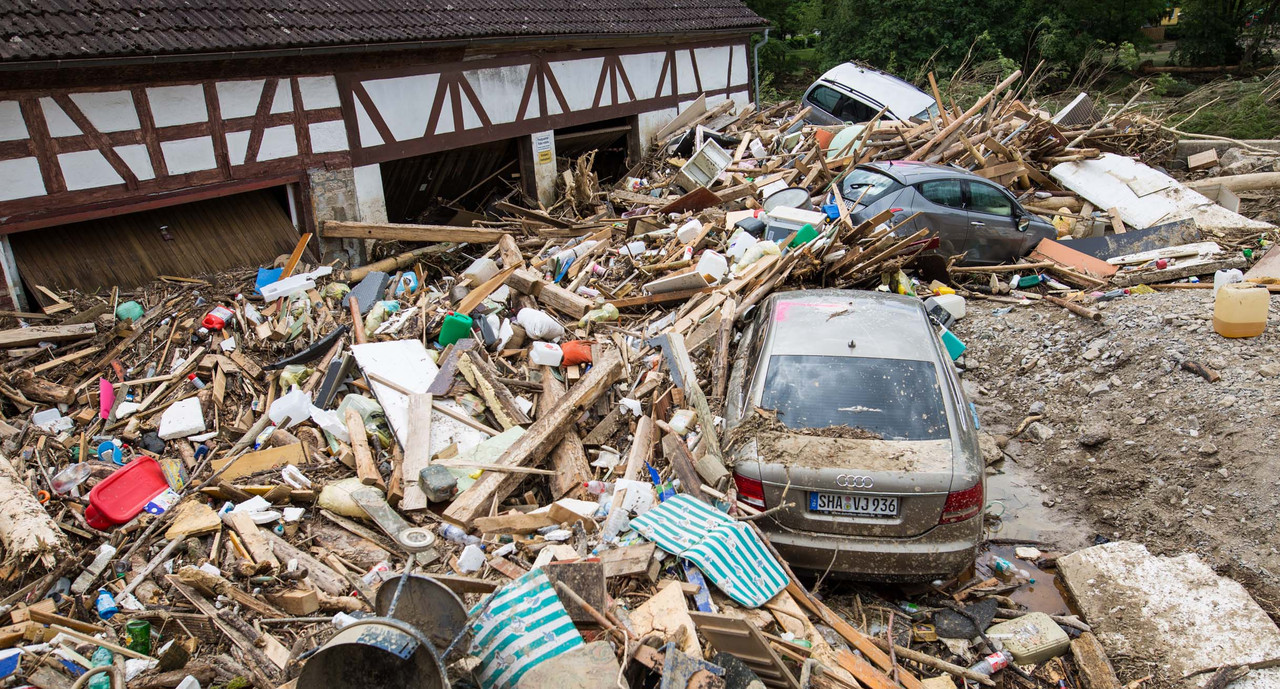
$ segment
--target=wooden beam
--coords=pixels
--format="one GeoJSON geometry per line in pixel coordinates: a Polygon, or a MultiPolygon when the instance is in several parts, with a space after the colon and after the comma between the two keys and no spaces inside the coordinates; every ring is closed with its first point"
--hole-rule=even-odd
{"type": "Polygon", "coordinates": [[[506,232],[496,229],[459,227],[443,225],[425,225],[378,223],[363,223],[339,221],[323,221],[321,235],[326,238],[376,239],[412,242],[457,242],[490,243],[497,242],[506,232]]]}
{"type": "Polygon", "coordinates": [[[416,394],[409,395],[408,406],[408,421],[409,429],[408,444],[404,451],[401,472],[403,484],[403,496],[398,508],[403,511],[410,511],[426,509],[428,505],[428,499],[421,487],[419,478],[422,470],[430,465],[431,421],[433,406],[433,396],[429,394],[416,394]]]}
{"type": "Polygon", "coordinates": [[[675,291],[620,299],[609,302],[616,308],[621,309],[639,306],[644,306],[675,301],[682,301],[701,293],[712,291],[714,287],[710,287],[675,291]]]}
{"type": "MultiPolygon", "coordinates": [[[[593,474],[584,449],[582,439],[575,430],[570,429],[551,453],[551,463],[556,473],[551,480],[552,495],[557,499],[570,495],[575,495],[581,492],[583,482],[590,480],[593,474]]],[[[559,399],[565,394],[565,386],[551,374],[550,369],[544,369],[542,375],[542,392],[539,397],[537,409],[540,416],[550,413],[559,399]]]]}
{"type": "Polygon", "coordinates": [[[82,339],[93,336],[96,332],[96,326],[92,323],[70,325],[36,326],[25,328],[19,328],[0,331],[0,349],[4,349],[34,345],[46,341],[52,342],[82,339]]]}
{"type": "Polygon", "coordinates": [[[689,356],[683,336],[678,333],[670,332],[665,335],[666,341],[663,347],[674,370],[679,376],[679,385],[697,412],[706,451],[702,457],[697,459],[695,465],[697,471],[711,487],[721,489],[729,479],[729,473],[724,464],[718,436],[714,424],[714,418],[705,395],[698,382],[697,373],[689,356]]]}
{"type": "MultiPolygon", "coordinates": [[[[495,461],[500,465],[523,466],[545,457],[560,440],[585,408],[595,402],[621,375],[623,367],[621,355],[612,349],[595,362],[592,370],[562,397],[551,411],[540,416],[519,439],[495,461]]],[[[469,488],[462,492],[444,512],[443,517],[449,521],[469,527],[477,518],[488,512],[492,505],[508,496],[523,479],[520,474],[495,473],[484,474],[469,488]]]]}
{"type": "Polygon", "coordinates": [[[521,268],[511,273],[506,279],[506,284],[516,291],[534,296],[539,302],[556,311],[575,319],[581,319],[592,306],[591,300],[585,298],[556,284],[544,281],[536,270],[529,268],[521,268]]]}
{"type": "Polygon", "coordinates": [[[371,452],[364,423],[358,411],[348,407],[344,421],[350,437],[350,444],[354,455],[357,472],[362,484],[376,486],[385,491],[385,485],[371,452]]]}

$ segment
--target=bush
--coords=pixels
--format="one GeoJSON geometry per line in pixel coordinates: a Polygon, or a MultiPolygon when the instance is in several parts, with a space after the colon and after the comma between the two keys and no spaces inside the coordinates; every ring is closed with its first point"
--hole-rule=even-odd
{"type": "Polygon", "coordinates": [[[1274,104],[1267,102],[1265,93],[1257,92],[1245,96],[1234,102],[1216,103],[1203,108],[1189,120],[1181,124],[1178,128],[1184,131],[1195,133],[1203,133],[1239,139],[1267,139],[1280,137],[1280,109],[1274,104]]]}

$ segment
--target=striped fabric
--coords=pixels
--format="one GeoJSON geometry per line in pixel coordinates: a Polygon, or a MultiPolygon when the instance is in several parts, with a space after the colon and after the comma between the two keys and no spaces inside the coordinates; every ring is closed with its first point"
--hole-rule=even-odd
{"type": "Polygon", "coordinates": [[[682,494],[671,498],[632,521],[631,527],[664,550],[689,560],[698,566],[710,580],[735,601],[752,608],[759,607],[787,586],[788,578],[781,566],[765,548],[754,531],[692,496],[682,494]]]}
{"type": "Polygon", "coordinates": [[[541,569],[535,569],[499,589],[472,609],[469,615],[476,620],[471,625],[472,638],[471,653],[481,659],[479,676],[483,689],[512,689],[527,671],[546,660],[583,645],[583,641],[548,578],[541,569]],[[489,608],[483,608],[490,599],[489,608]]]}

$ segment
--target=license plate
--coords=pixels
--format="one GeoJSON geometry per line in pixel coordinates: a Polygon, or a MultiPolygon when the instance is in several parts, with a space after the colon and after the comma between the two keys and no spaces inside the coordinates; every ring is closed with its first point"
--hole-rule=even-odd
{"type": "Polygon", "coordinates": [[[814,512],[855,516],[886,517],[897,516],[899,511],[899,498],[882,496],[838,494],[814,492],[809,492],[809,511],[814,512]]]}

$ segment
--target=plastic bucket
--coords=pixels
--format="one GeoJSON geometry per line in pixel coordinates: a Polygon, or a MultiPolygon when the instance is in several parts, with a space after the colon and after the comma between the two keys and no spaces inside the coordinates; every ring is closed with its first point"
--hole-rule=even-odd
{"type": "Polygon", "coordinates": [[[373,687],[395,687],[399,689],[448,689],[449,683],[442,663],[431,641],[410,624],[390,618],[373,618],[355,622],[342,629],[306,661],[297,681],[297,689],[369,689],[373,687]]]}
{"type": "Polygon", "coordinates": [[[814,137],[818,145],[821,150],[826,150],[830,144],[835,135],[833,131],[827,129],[819,128],[814,130],[814,137]]]}

